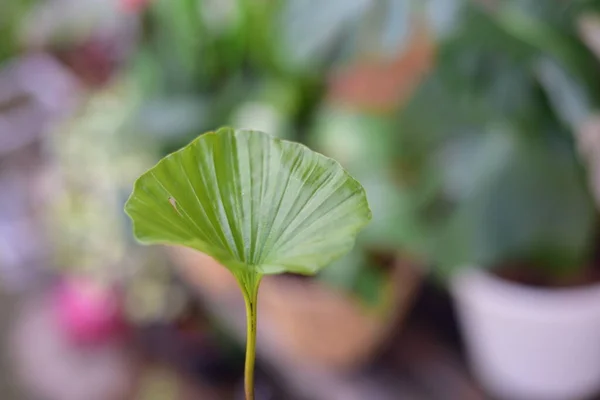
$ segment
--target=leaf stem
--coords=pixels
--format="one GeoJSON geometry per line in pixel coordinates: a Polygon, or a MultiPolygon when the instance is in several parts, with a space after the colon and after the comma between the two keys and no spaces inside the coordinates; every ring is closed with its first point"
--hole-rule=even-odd
{"type": "Polygon", "coordinates": [[[262,275],[253,271],[246,273],[237,273],[236,277],[241,288],[246,307],[247,331],[247,337],[245,367],[244,382],[246,400],[254,400],[254,371],[256,348],[257,318],[257,311],[258,291],[262,275]]]}

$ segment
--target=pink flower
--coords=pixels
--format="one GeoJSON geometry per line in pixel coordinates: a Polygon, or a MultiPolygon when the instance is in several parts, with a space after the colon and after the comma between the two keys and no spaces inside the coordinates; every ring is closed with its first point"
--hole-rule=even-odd
{"type": "Polygon", "coordinates": [[[103,342],[112,338],[119,334],[124,326],[119,299],[115,290],[98,284],[92,281],[78,278],[80,279],[68,279],[58,288],[57,297],[57,303],[59,322],[70,338],[79,343],[91,344],[103,342]]]}
{"type": "Polygon", "coordinates": [[[150,0],[121,0],[120,2],[121,6],[126,12],[137,13],[143,11],[148,4],[150,0]]]}

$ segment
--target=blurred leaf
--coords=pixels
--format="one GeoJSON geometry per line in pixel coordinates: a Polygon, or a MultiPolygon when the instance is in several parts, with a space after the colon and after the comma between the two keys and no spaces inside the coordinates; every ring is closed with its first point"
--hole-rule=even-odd
{"type": "Polygon", "coordinates": [[[284,2],[275,27],[275,32],[280,32],[279,43],[279,53],[283,62],[293,70],[310,71],[314,68],[322,67],[347,28],[358,20],[371,4],[373,0],[332,0],[324,2],[319,0],[288,0],[284,2]]]}
{"type": "Polygon", "coordinates": [[[0,63],[15,55],[21,46],[21,38],[19,35],[22,28],[21,24],[29,11],[33,2],[32,0],[5,0],[0,7],[0,63]]]}
{"type": "Polygon", "coordinates": [[[577,11],[584,12],[596,12],[600,11],[600,3],[596,0],[573,0],[569,6],[577,9],[577,11]]]}
{"type": "Polygon", "coordinates": [[[361,180],[367,193],[373,214],[373,220],[364,230],[360,237],[361,242],[368,246],[383,249],[395,249],[402,245],[407,231],[412,233],[412,222],[410,216],[407,212],[411,206],[410,201],[402,190],[393,182],[387,174],[383,173],[372,173],[359,174],[361,180]]]}
{"type": "Polygon", "coordinates": [[[288,272],[312,274],[353,248],[355,235],[372,218],[363,188],[334,161],[316,153],[299,144],[279,140],[261,132],[239,131],[225,128],[216,132],[203,135],[181,150],[167,157],[139,178],[125,208],[134,225],[134,234],[143,244],[159,243],[188,246],[212,256],[236,275],[255,275],[288,272]]]}
{"type": "Polygon", "coordinates": [[[201,69],[207,67],[211,62],[209,54],[203,53],[202,39],[202,24],[197,6],[198,0],[159,0],[151,2],[150,15],[155,26],[153,30],[153,50],[161,61],[165,78],[169,79],[168,88],[178,88],[182,90],[190,90],[198,84],[195,80],[202,74],[201,69]],[[203,67],[200,63],[200,54],[204,55],[202,62],[207,66],[203,67]]]}
{"type": "Polygon", "coordinates": [[[161,60],[169,88],[189,93],[194,90],[211,88],[219,84],[220,78],[228,72],[241,66],[246,35],[242,31],[242,10],[237,2],[230,0],[158,0],[152,3],[151,12],[151,32],[154,50],[161,60]]]}
{"type": "Polygon", "coordinates": [[[210,110],[208,101],[201,98],[189,96],[170,97],[154,99],[146,102],[140,111],[138,119],[139,123],[139,129],[146,134],[151,136],[156,140],[177,140],[178,137],[185,137],[201,130],[206,126],[210,110]]]}
{"type": "Polygon", "coordinates": [[[313,127],[309,141],[314,147],[337,160],[352,173],[359,173],[380,172],[383,168],[387,168],[393,160],[394,152],[393,146],[394,142],[393,126],[389,118],[357,112],[341,107],[327,106],[320,109],[316,116],[316,120],[313,127]]]}
{"type": "Polygon", "coordinates": [[[445,93],[444,100],[434,100],[439,104],[459,103],[455,107],[460,107],[470,114],[469,107],[476,107],[478,112],[483,111],[490,115],[507,117],[522,116],[531,113],[531,104],[536,102],[535,81],[533,74],[527,67],[536,54],[536,50],[500,29],[489,16],[476,9],[471,8],[465,11],[465,24],[442,44],[439,50],[438,63],[433,78],[445,93]]]}
{"type": "Polygon", "coordinates": [[[537,68],[538,78],[546,92],[555,112],[565,124],[575,131],[590,117],[594,109],[594,102],[587,86],[571,75],[556,62],[552,58],[541,57],[536,64],[537,68]]]}
{"type": "Polygon", "coordinates": [[[421,183],[428,181],[423,175],[431,158],[440,148],[444,143],[459,137],[481,134],[485,125],[499,119],[503,113],[500,105],[505,104],[509,111],[513,104],[507,104],[510,99],[502,100],[502,96],[494,97],[481,88],[455,88],[454,72],[449,74],[436,72],[418,89],[416,93],[406,106],[401,110],[397,128],[399,132],[398,143],[395,150],[403,165],[403,176],[404,184],[409,185],[421,183]],[[430,117],[435,114],[435,118],[430,117]]]}
{"type": "Polygon", "coordinates": [[[500,26],[513,36],[536,49],[539,55],[544,54],[553,59],[570,75],[588,87],[595,88],[600,87],[600,80],[597,73],[599,65],[588,49],[579,40],[576,35],[575,26],[576,21],[568,20],[563,14],[562,18],[566,20],[562,25],[557,26],[546,19],[528,9],[519,6],[518,2],[502,2],[502,5],[498,11],[492,14],[500,26]]]}
{"type": "Polygon", "coordinates": [[[202,20],[207,27],[207,30],[211,36],[217,36],[224,35],[232,31],[235,31],[241,18],[241,14],[242,10],[238,0],[201,0],[199,7],[201,11],[202,20]]]}
{"type": "Polygon", "coordinates": [[[355,295],[364,304],[368,307],[375,307],[381,303],[389,277],[380,266],[372,265],[372,261],[369,261],[364,249],[357,245],[352,251],[323,270],[318,275],[318,279],[333,287],[355,295]]]}
{"type": "Polygon", "coordinates": [[[258,130],[269,133],[284,139],[291,139],[292,134],[288,119],[272,104],[267,102],[255,101],[250,101],[245,102],[238,107],[233,114],[231,124],[240,127],[241,129],[258,130]]]}
{"type": "Polygon", "coordinates": [[[164,85],[163,72],[159,61],[148,47],[141,45],[139,50],[132,60],[131,64],[126,72],[127,76],[137,87],[137,89],[142,97],[149,96],[155,96],[165,91],[164,85]]]}
{"type": "Polygon", "coordinates": [[[458,28],[460,24],[464,23],[464,10],[466,2],[463,0],[427,0],[422,3],[425,13],[428,25],[433,31],[436,37],[443,40],[452,35],[458,28]]]}
{"type": "Polygon", "coordinates": [[[577,22],[578,22],[578,32],[583,41],[586,45],[594,54],[597,60],[600,59],[600,14],[596,13],[586,13],[581,15],[577,22]]]}
{"type": "Polygon", "coordinates": [[[295,116],[297,115],[300,107],[300,88],[292,82],[286,80],[270,79],[263,82],[259,82],[258,88],[255,88],[251,94],[247,95],[247,99],[243,102],[235,109],[231,118],[230,125],[245,129],[258,130],[272,134],[284,139],[295,139],[296,133],[293,125],[295,116]]]}
{"type": "Polygon", "coordinates": [[[360,270],[353,289],[360,299],[369,307],[376,307],[381,304],[386,295],[387,291],[385,290],[389,283],[389,275],[385,273],[380,267],[367,264],[360,270]]]}
{"type": "Polygon", "coordinates": [[[354,287],[362,269],[366,264],[367,260],[364,252],[359,246],[355,246],[351,251],[341,258],[332,263],[331,265],[319,272],[318,279],[323,281],[333,287],[342,289],[350,292],[354,287]]]}
{"type": "Polygon", "coordinates": [[[383,20],[381,24],[382,28],[378,38],[374,43],[379,51],[379,54],[390,57],[394,57],[403,49],[408,42],[411,30],[412,10],[410,0],[389,0],[385,1],[380,1],[376,4],[382,9],[383,20]],[[387,4],[385,8],[381,7],[381,4],[387,4]]]}
{"type": "Polygon", "coordinates": [[[585,268],[585,259],[589,254],[595,228],[596,214],[592,199],[582,174],[581,167],[571,146],[564,138],[554,140],[547,137],[539,140],[521,140],[515,143],[512,155],[497,173],[496,178],[489,181],[477,191],[467,205],[474,211],[471,218],[474,238],[481,262],[491,266],[508,258],[530,260],[554,271],[585,268]]]}
{"type": "Polygon", "coordinates": [[[461,135],[445,143],[436,151],[432,155],[434,165],[441,175],[441,189],[445,198],[456,203],[466,200],[489,180],[497,170],[509,161],[512,153],[513,141],[511,135],[499,127],[495,129],[490,127],[487,134],[476,133],[461,135]]]}
{"type": "MultiPolygon", "coordinates": [[[[448,187],[459,192],[460,196],[450,193],[453,202],[451,207],[437,218],[420,218],[426,227],[425,242],[421,245],[441,268],[441,272],[446,273],[456,268],[471,265],[494,267],[499,263],[509,260],[528,260],[552,273],[584,267],[584,259],[588,256],[595,226],[595,209],[581,170],[568,138],[554,138],[550,135],[532,136],[507,131],[481,137],[481,145],[488,149],[474,150],[471,143],[462,141],[467,146],[453,157],[454,161],[446,159],[438,168],[439,173],[448,173],[456,162],[463,163],[462,172],[467,173],[467,163],[471,171],[470,186],[458,185],[451,172],[443,180],[439,195],[448,196],[448,187]],[[460,154],[466,155],[473,152],[477,154],[477,159],[467,157],[461,160],[460,154]]],[[[467,182],[469,177],[463,174],[459,182],[467,182]]],[[[461,142],[454,141],[450,144],[456,148],[461,142]]],[[[432,157],[439,159],[435,152],[432,157]]]]}
{"type": "Polygon", "coordinates": [[[355,59],[361,56],[375,57],[379,59],[393,59],[405,49],[411,38],[413,14],[412,0],[379,0],[372,3],[356,21],[346,34],[350,40],[345,43],[344,53],[345,59],[355,59]]]}
{"type": "Polygon", "coordinates": [[[322,108],[319,113],[309,140],[310,144],[323,153],[340,161],[342,165],[362,183],[367,193],[373,214],[373,219],[360,236],[361,243],[371,246],[387,248],[396,248],[400,242],[399,237],[404,235],[404,230],[407,229],[408,219],[406,215],[406,199],[400,189],[392,180],[394,158],[395,134],[390,118],[366,114],[332,106],[322,108]]]}

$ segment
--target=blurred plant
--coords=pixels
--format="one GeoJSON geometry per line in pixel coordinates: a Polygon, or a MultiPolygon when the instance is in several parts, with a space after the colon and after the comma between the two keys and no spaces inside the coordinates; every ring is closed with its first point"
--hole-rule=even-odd
{"type": "Polygon", "coordinates": [[[598,2],[582,1],[567,2],[562,7],[524,0],[518,1],[465,2],[460,11],[459,24],[439,44],[436,68],[400,114],[398,156],[403,160],[402,177],[403,187],[410,192],[409,213],[414,216],[415,229],[402,240],[441,268],[443,276],[458,267],[477,265],[496,267],[501,263],[525,261],[542,270],[534,271],[550,283],[582,272],[590,256],[597,225],[596,210],[586,182],[586,175],[576,152],[575,134],[598,107],[600,81],[596,73],[599,63],[578,36],[578,22],[598,2]]]}
{"type": "Polygon", "coordinates": [[[85,85],[93,87],[99,87],[107,83],[135,48],[139,24],[137,16],[132,13],[125,12],[120,0],[57,0],[35,2],[28,12],[23,23],[22,40],[26,48],[46,51],[55,55],[76,74],[85,85]]]}
{"type": "Polygon", "coordinates": [[[263,275],[291,272],[311,275],[352,249],[356,234],[371,218],[364,189],[334,161],[293,142],[281,141],[261,132],[224,129],[202,135],[179,151],[165,158],[138,179],[125,208],[133,223],[134,234],[140,242],[148,244],[160,243],[187,246],[208,254],[229,269],[239,283],[245,301],[247,318],[246,399],[254,399],[253,377],[255,352],[258,288],[263,275]]]}
{"type": "MultiPolygon", "coordinates": [[[[393,182],[393,160],[379,156],[379,151],[389,151],[393,129],[390,115],[369,117],[358,110],[339,110],[331,106],[327,91],[337,72],[359,61],[392,64],[406,51],[413,34],[415,11],[438,9],[414,0],[333,0],[325,2],[297,0],[255,1],[247,0],[157,0],[147,3],[143,13],[143,33],[139,51],[132,61],[131,76],[137,81],[145,101],[137,118],[144,142],[153,140],[165,155],[185,145],[200,132],[210,130],[216,126],[229,125],[272,133],[282,138],[307,142],[327,155],[340,160],[347,169],[352,162],[340,153],[353,141],[363,160],[350,169],[364,184],[374,205],[375,219],[360,240],[360,248],[391,251],[398,241],[390,240],[390,232],[397,228],[397,202],[406,201],[393,182]],[[376,159],[385,171],[373,168],[363,169],[376,159]],[[384,137],[381,141],[368,139],[375,130],[384,137]]],[[[318,275],[319,279],[357,294],[371,305],[367,291],[359,290],[363,275],[375,275],[370,292],[380,291],[375,282],[385,281],[386,276],[378,269],[364,263],[360,268],[353,282],[318,275]]]]}
{"type": "Polygon", "coordinates": [[[35,0],[8,0],[3,2],[0,17],[0,64],[16,55],[21,48],[22,44],[20,35],[23,28],[22,24],[26,15],[35,0]]]}
{"type": "Polygon", "coordinates": [[[167,153],[187,143],[199,132],[224,124],[237,124],[239,118],[244,119],[248,109],[260,110],[252,120],[253,125],[283,128],[271,131],[286,138],[302,139],[324,95],[328,79],[340,66],[359,59],[392,59],[403,51],[412,31],[411,17],[415,0],[334,0],[326,2],[295,0],[259,1],[241,0],[157,0],[149,3],[143,16],[143,39],[133,63],[134,74],[147,97],[154,120],[164,117],[169,124],[160,124],[160,132],[147,125],[148,132],[160,135],[167,153]],[[177,118],[172,117],[176,107],[196,112],[181,112],[177,118]]]}
{"type": "Polygon", "coordinates": [[[158,152],[151,142],[145,143],[144,150],[140,152],[133,119],[141,100],[133,85],[117,80],[110,85],[92,92],[79,105],[73,117],[54,127],[52,134],[43,137],[44,147],[51,160],[43,173],[46,240],[50,243],[54,253],[53,265],[67,280],[75,278],[112,290],[116,288],[122,296],[120,306],[128,321],[138,324],[167,321],[175,317],[186,296],[174,285],[163,258],[158,251],[141,251],[126,233],[130,225],[121,212],[135,178],[149,167],[158,157],[158,152]]]}
{"type": "Polygon", "coordinates": [[[66,121],[56,128],[54,135],[46,138],[47,148],[52,155],[54,163],[49,171],[49,181],[53,183],[53,191],[49,193],[51,210],[48,214],[49,226],[54,234],[49,237],[56,251],[57,264],[73,269],[73,273],[87,275],[104,282],[118,280],[132,272],[123,266],[127,251],[127,239],[124,222],[117,211],[121,208],[127,189],[137,174],[144,170],[147,157],[149,165],[152,159],[147,155],[130,155],[127,149],[132,145],[125,141],[122,132],[130,126],[130,117],[138,101],[135,94],[125,85],[115,85],[93,94],[80,107],[76,117],[66,121]],[[94,238],[84,232],[95,231],[94,238]],[[93,185],[88,184],[91,176],[94,181],[93,185]],[[117,167],[126,170],[118,172],[117,167]]]}

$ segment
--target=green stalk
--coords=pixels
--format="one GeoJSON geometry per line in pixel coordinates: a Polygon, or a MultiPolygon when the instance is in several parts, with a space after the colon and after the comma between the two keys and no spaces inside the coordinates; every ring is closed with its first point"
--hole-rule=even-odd
{"type": "Polygon", "coordinates": [[[247,329],[247,340],[245,366],[244,383],[246,400],[254,400],[254,371],[256,348],[257,316],[257,312],[258,290],[262,276],[254,271],[235,274],[241,288],[246,307],[247,329]]]}

